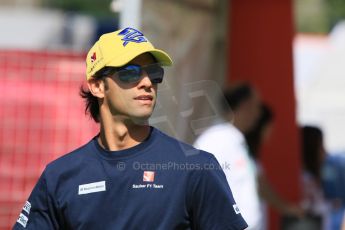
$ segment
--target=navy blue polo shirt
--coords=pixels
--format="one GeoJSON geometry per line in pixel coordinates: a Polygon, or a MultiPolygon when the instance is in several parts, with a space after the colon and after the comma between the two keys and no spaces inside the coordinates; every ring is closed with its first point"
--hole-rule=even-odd
{"type": "Polygon", "coordinates": [[[98,143],[96,137],[80,148],[48,164],[24,206],[13,229],[145,229],[149,230],[158,229],[166,230],[173,229],[228,229],[239,230],[248,227],[236,205],[224,174],[215,158],[212,154],[196,149],[169,136],[152,127],[149,137],[141,143],[133,147],[119,151],[106,151],[98,143]]]}

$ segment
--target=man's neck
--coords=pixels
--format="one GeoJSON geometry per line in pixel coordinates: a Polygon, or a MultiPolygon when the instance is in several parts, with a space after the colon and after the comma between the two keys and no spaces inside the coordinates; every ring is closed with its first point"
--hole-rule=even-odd
{"type": "Polygon", "coordinates": [[[101,119],[100,123],[100,134],[98,138],[99,144],[105,149],[112,151],[123,150],[134,146],[140,143],[145,140],[148,136],[150,132],[150,126],[146,124],[147,125],[141,124],[137,124],[129,120],[116,118],[113,118],[107,119],[101,119]]]}

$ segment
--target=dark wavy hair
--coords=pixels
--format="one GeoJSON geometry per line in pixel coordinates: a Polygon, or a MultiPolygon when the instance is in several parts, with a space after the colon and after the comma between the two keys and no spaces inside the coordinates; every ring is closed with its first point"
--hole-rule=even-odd
{"type": "MultiPolygon", "coordinates": [[[[99,123],[100,122],[99,115],[100,114],[99,109],[99,105],[98,98],[93,95],[88,89],[82,86],[80,88],[79,95],[84,99],[85,105],[85,114],[89,114],[92,119],[97,123],[99,123]]],[[[116,72],[117,68],[111,67],[105,67],[100,70],[94,74],[93,78],[96,78],[104,81],[105,77],[111,75],[116,72]]],[[[107,86],[105,83],[105,87],[107,88],[107,86]]]]}

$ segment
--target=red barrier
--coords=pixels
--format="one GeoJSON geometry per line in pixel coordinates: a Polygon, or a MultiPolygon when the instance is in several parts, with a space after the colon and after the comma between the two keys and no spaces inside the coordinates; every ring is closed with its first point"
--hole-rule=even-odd
{"type": "Polygon", "coordinates": [[[15,222],[23,206],[38,178],[48,162],[78,147],[97,134],[97,127],[84,112],[84,104],[79,94],[79,89],[85,78],[85,64],[84,55],[65,53],[10,51],[0,51],[1,62],[0,63],[1,85],[0,128],[0,229],[10,229],[15,222]]]}
{"type": "MultiPolygon", "coordinates": [[[[266,0],[259,1],[253,0],[233,0],[231,3],[229,17],[229,63],[229,82],[238,80],[246,81],[254,85],[260,91],[262,99],[271,106],[274,111],[275,117],[275,125],[272,138],[268,144],[263,150],[263,161],[267,174],[275,189],[285,198],[291,201],[298,202],[300,195],[300,177],[301,169],[299,139],[297,126],[295,116],[295,101],[293,84],[292,41],[294,33],[293,20],[293,1],[289,0],[278,1],[266,0]]],[[[277,213],[272,213],[270,223],[270,229],[280,229],[279,219],[277,213]]]]}

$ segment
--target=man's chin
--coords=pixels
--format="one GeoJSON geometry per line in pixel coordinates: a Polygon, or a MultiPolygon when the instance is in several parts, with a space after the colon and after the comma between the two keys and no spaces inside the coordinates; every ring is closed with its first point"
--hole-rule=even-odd
{"type": "Polygon", "coordinates": [[[149,115],[136,116],[131,118],[131,119],[134,124],[141,125],[148,125],[149,123],[149,119],[151,116],[151,114],[147,114],[149,115]]]}
{"type": "Polygon", "coordinates": [[[141,126],[145,125],[148,125],[149,124],[148,119],[144,120],[146,119],[132,119],[133,123],[137,125],[143,125],[141,126]]]}

